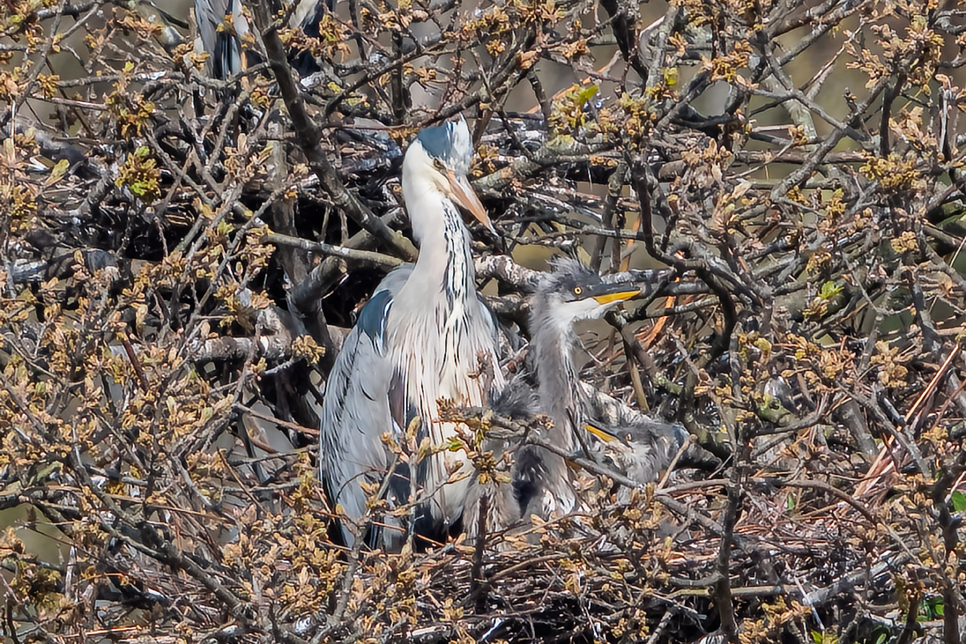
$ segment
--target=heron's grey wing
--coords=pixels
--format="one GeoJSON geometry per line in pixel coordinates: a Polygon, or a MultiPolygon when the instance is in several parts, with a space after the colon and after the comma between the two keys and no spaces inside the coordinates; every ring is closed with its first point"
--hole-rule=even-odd
{"type": "Polygon", "coordinates": [[[232,74],[241,70],[241,48],[238,39],[232,34],[224,30],[219,31],[218,27],[223,23],[227,14],[236,16],[235,30],[240,32],[248,26],[240,16],[240,5],[237,0],[195,0],[194,5],[198,34],[203,49],[209,56],[209,67],[211,75],[218,79],[226,79],[232,74]],[[236,23],[240,18],[243,24],[236,23]]]}
{"type": "Polygon", "coordinates": [[[213,59],[215,54],[218,25],[222,22],[227,11],[230,0],[194,0],[194,12],[198,38],[200,39],[202,49],[213,59]]]}
{"type": "MultiPolygon", "coordinates": [[[[331,499],[342,506],[348,518],[357,521],[365,515],[368,495],[361,487],[361,483],[378,483],[382,481],[391,463],[391,455],[382,441],[382,434],[402,432],[402,426],[393,416],[391,405],[394,389],[399,387],[400,375],[395,373],[388,358],[386,325],[393,298],[407,278],[411,268],[402,266],[385,278],[363,309],[355,326],[346,338],[328,379],[323,403],[320,433],[320,461],[321,475],[331,499]]],[[[352,533],[343,525],[342,532],[347,544],[353,543],[352,533]]],[[[400,487],[393,482],[391,488],[400,487]]]]}
{"type": "MultiPolygon", "coordinates": [[[[316,38],[320,37],[319,30],[319,23],[325,11],[323,8],[323,3],[316,0],[296,0],[296,7],[292,10],[288,26],[301,28],[308,36],[316,38]]],[[[284,5],[291,5],[291,0],[285,0],[284,5]]]]}
{"type": "MultiPolygon", "coordinates": [[[[295,29],[301,29],[305,35],[311,38],[324,40],[320,32],[320,23],[326,10],[321,0],[295,0],[295,7],[290,10],[289,27],[295,29]]],[[[295,55],[290,54],[290,62],[300,77],[306,77],[320,71],[320,66],[310,51],[304,50],[295,55]]],[[[284,3],[287,7],[291,6],[293,0],[285,0],[284,3]]]]}

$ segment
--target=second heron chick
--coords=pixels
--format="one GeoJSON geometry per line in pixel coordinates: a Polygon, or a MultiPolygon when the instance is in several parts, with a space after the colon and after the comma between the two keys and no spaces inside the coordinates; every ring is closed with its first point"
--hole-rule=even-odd
{"type": "MultiPolygon", "coordinates": [[[[510,413],[528,408],[547,415],[554,424],[538,438],[575,455],[586,446],[595,460],[607,459],[625,475],[641,484],[655,480],[687,438],[683,428],[652,420],[638,413],[617,428],[595,422],[588,416],[593,405],[580,380],[573,356],[579,342],[574,325],[581,320],[601,318],[608,309],[639,294],[640,289],[631,285],[606,283],[594,272],[574,260],[558,259],[552,272],[543,277],[531,302],[530,320],[532,373],[509,385],[497,405],[510,413]],[[535,389],[526,385],[526,379],[536,379],[535,389]]],[[[576,508],[576,497],[569,468],[564,458],[536,445],[526,445],[519,450],[513,474],[514,493],[524,518],[534,514],[546,517],[555,512],[568,513],[576,508]]]]}

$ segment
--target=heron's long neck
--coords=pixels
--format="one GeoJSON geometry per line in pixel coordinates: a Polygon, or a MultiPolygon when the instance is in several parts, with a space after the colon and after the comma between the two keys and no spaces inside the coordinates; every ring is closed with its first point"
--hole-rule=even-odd
{"type": "Polygon", "coordinates": [[[547,314],[538,307],[534,315],[544,315],[542,323],[530,324],[536,331],[532,339],[538,373],[538,394],[542,410],[550,416],[554,423],[554,437],[564,449],[576,450],[576,427],[580,420],[580,395],[578,374],[572,357],[577,338],[570,326],[562,328],[547,314]]]}
{"type": "MultiPolygon", "coordinates": [[[[405,373],[426,373],[419,380],[419,409],[422,414],[435,412],[437,400],[442,397],[472,406],[484,405],[491,391],[500,391],[504,383],[500,370],[492,323],[476,294],[475,275],[469,237],[455,204],[435,190],[411,191],[405,196],[412,215],[414,235],[420,244],[420,253],[411,275],[394,300],[392,317],[406,323],[389,327],[396,341],[394,351],[407,362],[405,373]],[[488,378],[470,377],[480,371],[482,359],[488,364],[488,378]]],[[[415,380],[410,378],[406,388],[412,390],[415,380]]]]}
{"type": "MultiPolygon", "coordinates": [[[[492,394],[502,389],[504,383],[488,314],[476,296],[475,277],[469,238],[455,205],[435,190],[414,190],[420,187],[409,184],[405,197],[411,216],[414,234],[420,246],[420,254],[409,278],[394,299],[388,324],[392,359],[405,378],[406,400],[423,421],[422,429],[437,447],[448,443],[456,434],[456,424],[438,421],[438,400],[443,397],[468,406],[483,406],[492,394]],[[492,366],[490,377],[480,377],[481,356],[492,366]]],[[[471,478],[472,466],[464,452],[442,451],[421,463],[417,476],[426,491],[434,496],[429,510],[435,519],[448,523],[460,516],[471,478]],[[446,483],[457,470],[461,473],[457,481],[446,483]]]]}
{"type": "Polygon", "coordinates": [[[457,208],[449,199],[434,191],[422,195],[417,204],[413,206],[413,211],[419,208],[421,223],[418,227],[414,222],[414,231],[420,246],[420,253],[414,268],[414,274],[425,288],[427,294],[437,292],[445,294],[449,306],[475,296],[475,274],[469,237],[457,208]]]}

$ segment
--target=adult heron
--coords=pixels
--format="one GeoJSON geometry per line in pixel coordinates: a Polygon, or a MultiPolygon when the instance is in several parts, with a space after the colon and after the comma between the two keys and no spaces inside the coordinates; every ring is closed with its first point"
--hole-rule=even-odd
{"type": "MultiPolygon", "coordinates": [[[[549,416],[554,424],[540,438],[574,455],[587,446],[595,458],[607,458],[624,474],[642,484],[654,480],[687,438],[684,428],[652,420],[642,415],[635,417],[625,414],[619,427],[607,426],[588,417],[591,402],[580,381],[573,355],[579,341],[574,326],[579,320],[600,318],[609,308],[640,293],[640,289],[626,284],[603,282],[597,274],[574,260],[560,258],[556,261],[554,270],[541,278],[530,305],[531,357],[532,371],[511,382],[495,406],[512,412],[522,409],[536,410],[549,416]],[[529,383],[536,378],[536,387],[529,383]]],[[[565,459],[538,446],[526,445],[518,451],[513,474],[514,492],[524,518],[534,514],[546,517],[555,511],[564,514],[576,509],[576,498],[565,459]]]]}
{"type": "MultiPolygon", "coordinates": [[[[224,80],[248,67],[240,41],[250,32],[250,26],[242,8],[242,0],[193,0],[199,43],[203,51],[209,54],[208,65],[210,74],[213,78],[224,80]],[[231,29],[226,24],[226,16],[231,21],[231,29]]],[[[323,12],[321,0],[296,0],[296,5],[291,11],[288,24],[291,28],[301,28],[307,36],[319,38],[319,22],[323,12]]],[[[293,63],[298,71],[304,75],[318,70],[308,52],[304,52],[296,57],[293,63]]],[[[282,0],[282,4],[287,7],[292,4],[292,0],[282,0]]]]}
{"type": "MultiPolygon", "coordinates": [[[[412,494],[419,497],[421,518],[428,522],[428,533],[450,527],[460,518],[473,471],[464,451],[454,447],[456,425],[439,421],[437,401],[444,398],[466,406],[482,406],[503,388],[504,380],[499,368],[497,331],[492,317],[477,295],[469,235],[457,206],[463,207],[489,228],[491,222],[466,177],[473,151],[469,129],[463,119],[422,130],[406,152],[402,172],[403,197],[420,250],[416,263],[396,268],[379,285],[347,337],[329,377],[323,402],[320,443],[320,471],[331,499],[341,505],[347,518],[358,525],[365,516],[372,490],[384,482],[387,501],[392,505],[404,504],[412,494]],[[401,463],[383,441],[385,433],[404,443],[404,432],[418,416],[418,439],[428,438],[431,453],[401,463]]],[[[398,523],[390,528],[373,529],[370,543],[392,550],[400,548],[406,528],[398,523]]],[[[348,524],[341,525],[345,542],[352,545],[355,535],[348,524]]]]}

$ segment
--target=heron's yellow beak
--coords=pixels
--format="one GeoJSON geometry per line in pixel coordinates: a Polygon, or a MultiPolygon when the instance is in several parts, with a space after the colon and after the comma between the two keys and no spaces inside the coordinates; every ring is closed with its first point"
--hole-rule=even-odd
{"type": "Polygon", "coordinates": [[[492,231],[494,231],[492,224],[482,204],[466,176],[462,175],[457,175],[451,171],[447,170],[444,172],[448,182],[449,192],[449,197],[457,204],[469,212],[479,221],[492,231]]]}
{"type": "Polygon", "coordinates": [[[627,300],[638,295],[642,292],[640,288],[634,287],[629,287],[625,285],[614,285],[615,288],[619,288],[621,290],[615,290],[611,292],[607,292],[592,296],[595,301],[599,304],[604,305],[627,300]]]}
{"type": "Polygon", "coordinates": [[[618,437],[591,423],[585,423],[584,426],[586,431],[605,443],[619,441],[618,437]]]}

